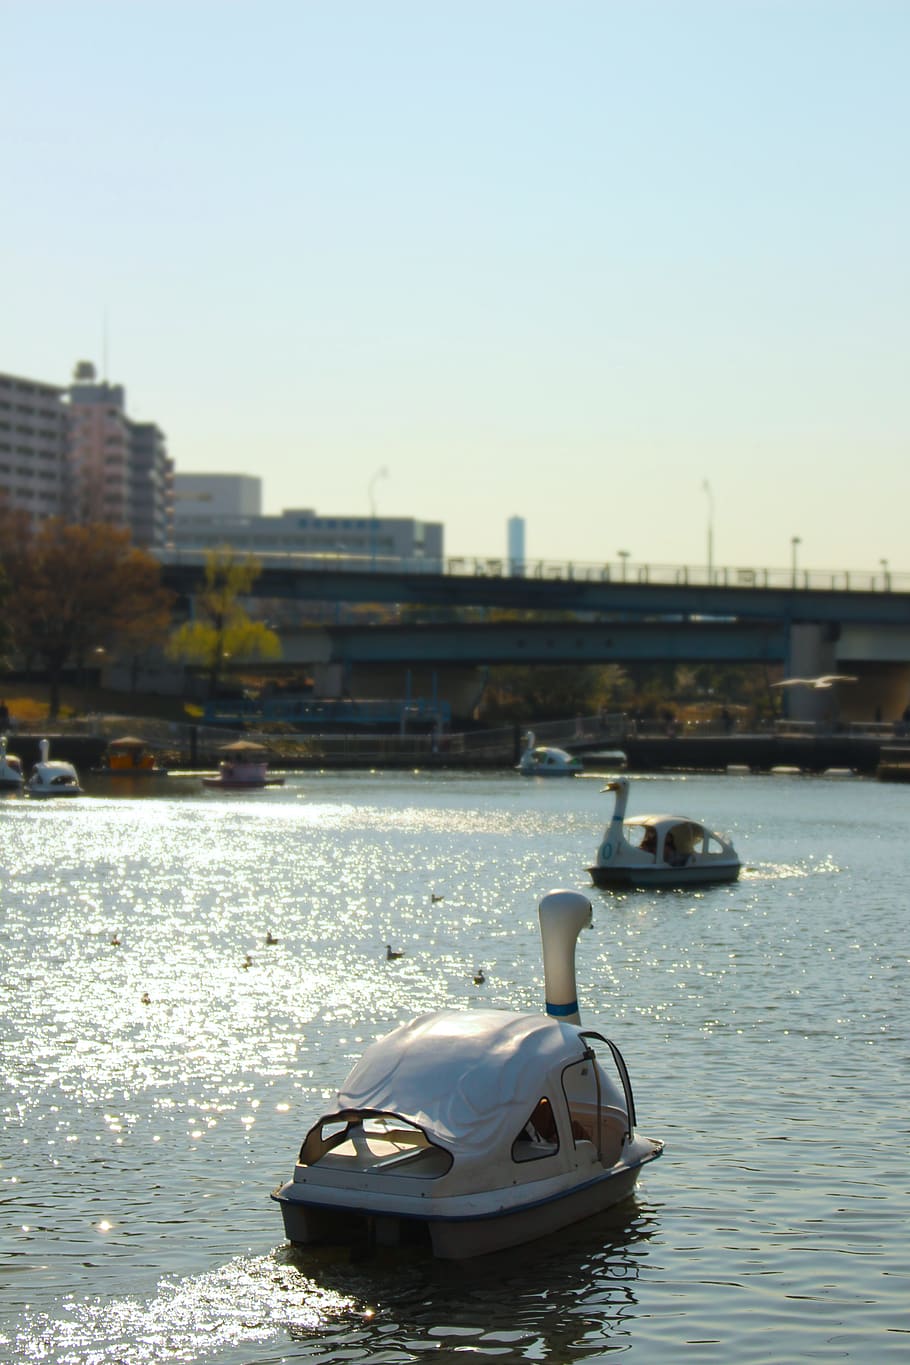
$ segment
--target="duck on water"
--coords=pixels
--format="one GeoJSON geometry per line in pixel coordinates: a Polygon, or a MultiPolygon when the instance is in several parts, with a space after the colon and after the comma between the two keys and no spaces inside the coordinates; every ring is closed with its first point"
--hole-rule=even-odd
{"type": "Polygon", "coordinates": [[[631,1084],[620,1050],[599,1032],[581,1027],[577,1006],[574,957],[578,933],[590,922],[591,902],[577,892],[560,890],[547,894],[538,906],[545,968],[546,1015],[489,1009],[447,1010],[420,1016],[372,1044],[345,1080],[334,1108],[312,1125],[303,1142],[292,1178],[272,1192],[282,1211],[286,1235],[293,1244],[364,1240],[381,1245],[427,1245],[438,1258],[459,1259],[504,1249],[547,1235],[620,1202],[632,1192],[642,1167],[662,1154],[663,1143],[638,1134],[631,1084]]]}

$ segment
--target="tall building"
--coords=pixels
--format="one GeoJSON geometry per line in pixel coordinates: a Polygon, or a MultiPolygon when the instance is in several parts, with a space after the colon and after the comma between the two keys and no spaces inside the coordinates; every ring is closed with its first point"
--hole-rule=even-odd
{"type": "Polygon", "coordinates": [[[67,475],[68,419],[60,387],[33,380],[9,375],[0,375],[0,502],[12,509],[27,512],[34,528],[48,518],[63,515],[67,505],[67,475]]]}
{"type": "Polygon", "coordinates": [[[167,454],[165,439],[159,427],[153,423],[129,422],[130,450],[130,524],[134,543],[141,548],[163,547],[171,542],[173,533],[173,463],[167,454]]]}
{"type": "Polygon", "coordinates": [[[71,519],[81,523],[102,522],[122,528],[130,525],[130,460],[131,450],[129,422],[125,412],[125,395],[123,387],[97,381],[94,366],[89,362],[80,362],[76,367],[73,381],[68,390],[70,410],[70,441],[69,462],[72,485],[71,519]]]}
{"type": "Polygon", "coordinates": [[[512,575],[519,576],[523,575],[525,570],[525,518],[514,516],[507,521],[507,555],[509,566],[509,571],[512,575]]]}
{"type": "Polygon", "coordinates": [[[34,527],[51,516],[60,516],[77,523],[103,522],[130,531],[135,544],[148,548],[166,545],[170,537],[173,465],[168,455],[164,435],[154,423],[136,423],[126,415],[124,389],[96,379],[94,365],[81,361],[68,388],[0,374],[0,503],[29,513],[34,527]]]}

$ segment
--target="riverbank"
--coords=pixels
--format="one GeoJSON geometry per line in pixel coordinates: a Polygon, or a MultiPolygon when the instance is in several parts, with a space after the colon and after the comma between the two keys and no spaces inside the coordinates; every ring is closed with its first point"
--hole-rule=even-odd
{"type": "MultiPolygon", "coordinates": [[[[671,771],[716,772],[736,771],[768,772],[783,768],[813,774],[837,770],[901,780],[910,778],[910,747],[895,742],[894,737],[846,734],[736,733],[723,735],[627,736],[619,744],[590,742],[570,745],[582,758],[587,772],[612,773],[624,765],[631,773],[671,771]],[[616,759],[619,751],[625,754],[625,765],[616,759]]],[[[244,737],[265,745],[271,766],[276,770],[363,769],[415,769],[510,770],[517,762],[517,739],[512,730],[455,733],[438,737],[423,735],[311,735],[245,733],[244,737]]],[[[100,765],[111,739],[128,734],[138,734],[154,748],[159,761],[168,767],[201,772],[217,767],[223,746],[239,736],[210,727],[154,722],[148,717],[89,718],[52,729],[12,733],[8,745],[28,767],[37,760],[40,739],[49,738],[52,756],[72,762],[81,773],[100,765]]]]}

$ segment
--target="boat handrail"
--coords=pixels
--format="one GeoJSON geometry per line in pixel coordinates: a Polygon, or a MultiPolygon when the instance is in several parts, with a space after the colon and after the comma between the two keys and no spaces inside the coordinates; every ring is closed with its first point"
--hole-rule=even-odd
{"type": "MultiPolygon", "coordinates": [[[[626,1136],[630,1139],[636,1124],[636,1119],[634,1101],[630,1077],[623,1057],[617,1045],[598,1031],[585,1029],[579,1031],[579,1037],[596,1039],[602,1042],[610,1049],[622,1083],[626,1103],[628,1130],[626,1136]]],[[[593,1060],[595,1056],[593,1049],[588,1049],[589,1054],[593,1060]]]]}

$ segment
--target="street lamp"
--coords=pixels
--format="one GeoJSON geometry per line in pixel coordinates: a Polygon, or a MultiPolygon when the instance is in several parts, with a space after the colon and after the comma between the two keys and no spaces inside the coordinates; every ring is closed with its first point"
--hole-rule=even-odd
{"type": "Polygon", "coordinates": [[[368,499],[370,511],[370,538],[371,566],[375,569],[377,545],[377,527],[375,486],[379,480],[388,476],[388,468],[382,465],[371,477],[368,484],[368,499]]]}
{"type": "Polygon", "coordinates": [[[888,559],[884,558],[880,560],[880,562],[883,572],[883,591],[890,591],[891,587],[891,583],[888,559]]]}
{"type": "Polygon", "coordinates": [[[617,554],[621,561],[622,567],[621,577],[623,582],[626,582],[627,570],[627,561],[630,556],[630,552],[627,550],[618,550],[617,554]]]}
{"type": "Polygon", "coordinates": [[[708,480],[703,480],[703,488],[708,500],[707,547],[707,561],[708,579],[709,585],[713,579],[713,543],[714,521],[714,506],[712,490],[708,480]]]}
{"type": "Polygon", "coordinates": [[[791,539],[791,586],[795,589],[797,580],[797,549],[801,542],[801,537],[794,535],[791,539]]]}

